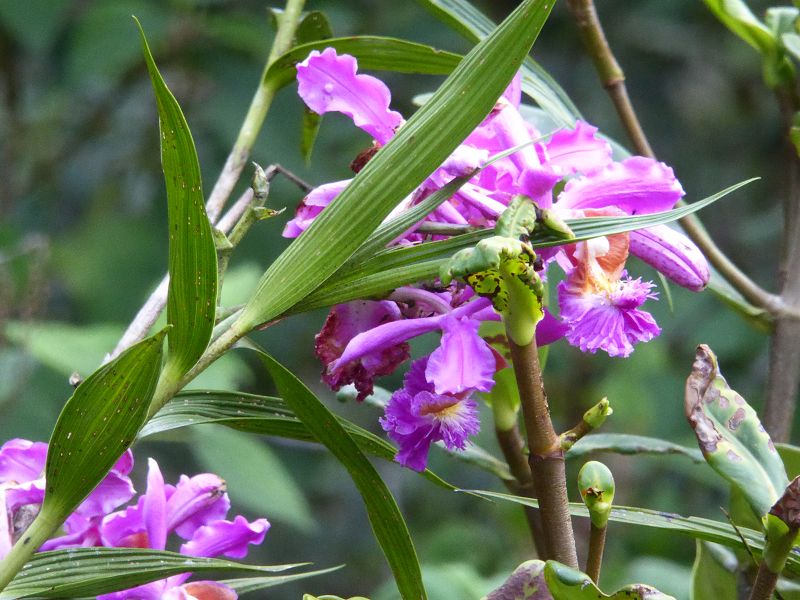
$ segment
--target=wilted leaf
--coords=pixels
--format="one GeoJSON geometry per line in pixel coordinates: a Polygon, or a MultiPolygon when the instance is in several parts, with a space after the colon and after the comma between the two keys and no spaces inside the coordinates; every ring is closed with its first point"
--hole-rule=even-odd
{"type": "Polygon", "coordinates": [[[709,465],[743,493],[757,515],[764,516],[778,499],[789,483],[782,461],[771,440],[761,424],[755,412],[740,395],[730,388],[720,372],[715,356],[707,346],[699,345],[692,371],[686,383],[685,412],[698,440],[700,449],[709,465]]]}

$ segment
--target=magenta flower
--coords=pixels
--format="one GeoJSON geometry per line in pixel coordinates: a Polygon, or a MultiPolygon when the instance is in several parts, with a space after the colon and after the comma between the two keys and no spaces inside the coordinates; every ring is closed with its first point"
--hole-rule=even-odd
{"type": "Polygon", "coordinates": [[[480,428],[477,403],[468,397],[469,392],[457,395],[436,393],[433,386],[427,379],[428,359],[424,358],[413,363],[404,380],[404,387],[394,393],[385,410],[385,416],[380,419],[381,426],[400,447],[395,459],[401,464],[417,471],[422,471],[426,468],[428,452],[432,443],[440,441],[450,450],[465,450],[468,437],[477,434],[480,428]]]}
{"type": "MultiPolygon", "coordinates": [[[[48,444],[20,439],[12,439],[5,443],[0,450],[0,558],[4,557],[37,514],[44,499],[45,489],[44,474],[48,444]]],[[[134,490],[128,475],[133,465],[132,452],[126,451],[103,480],[64,523],[64,535],[47,541],[40,549],[47,550],[79,546],[93,546],[99,541],[99,528],[102,517],[133,497],[134,490]]]]}
{"type": "Polygon", "coordinates": [[[566,279],[558,285],[558,294],[561,318],[568,327],[566,337],[569,343],[586,352],[595,352],[600,348],[611,356],[628,357],[636,343],[648,341],[660,333],[660,329],[651,315],[638,308],[647,300],[655,298],[651,283],[627,277],[624,266],[628,251],[628,234],[618,234],[577,244],[570,258],[575,266],[568,272],[566,279]]]}
{"type": "Polygon", "coordinates": [[[390,93],[385,84],[377,78],[357,73],[357,62],[354,57],[347,55],[339,56],[334,48],[327,48],[322,53],[313,50],[305,61],[297,65],[298,92],[308,107],[319,115],[333,111],[340,112],[350,117],[356,126],[367,132],[380,144],[385,144],[394,134],[394,130],[404,122],[400,114],[389,109],[390,93]]]}
{"type": "Polygon", "coordinates": [[[494,312],[488,299],[477,298],[455,309],[445,308],[445,313],[430,317],[389,321],[363,331],[351,339],[337,360],[329,363],[327,371],[330,377],[337,377],[358,362],[387,348],[394,348],[410,339],[430,332],[442,331],[441,345],[432,353],[425,371],[425,377],[432,385],[437,394],[457,394],[468,390],[489,391],[494,384],[493,376],[497,367],[497,359],[489,344],[477,334],[481,320],[500,319],[494,312]]]}
{"type": "Polygon", "coordinates": [[[323,373],[323,379],[332,389],[337,390],[344,385],[353,383],[358,391],[358,399],[361,400],[372,393],[374,378],[393,373],[397,366],[409,358],[410,352],[408,344],[403,340],[372,347],[349,360],[340,368],[330,368],[333,363],[339,363],[343,353],[352,341],[361,334],[386,324],[400,321],[402,317],[399,307],[392,301],[356,301],[345,304],[334,306],[331,310],[322,329],[315,339],[315,354],[327,368],[323,373]]]}
{"type": "MultiPolygon", "coordinates": [[[[180,546],[180,553],[192,556],[212,557],[222,555],[234,558],[244,558],[249,544],[260,544],[270,526],[266,519],[257,519],[251,523],[239,515],[232,521],[223,520],[230,506],[223,479],[211,474],[204,474],[191,477],[182,476],[177,486],[166,485],[157,463],[150,458],[146,493],[139,498],[136,505],[106,516],[101,525],[102,544],[106,546],[165,549],[170,533],[174,532],[188,541],[180,546]]],[[[186,573],[126,590],[98,596],[99,600],[138,600],[210,598],[234,599],[238,596],[231,588],[219,583],[208,581],[185,583],[192,574],[186,573]]]]}

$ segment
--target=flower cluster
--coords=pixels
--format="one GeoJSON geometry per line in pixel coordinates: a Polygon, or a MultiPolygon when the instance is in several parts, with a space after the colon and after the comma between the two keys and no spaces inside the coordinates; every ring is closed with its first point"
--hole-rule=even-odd
{"type": "MultiPolygon", "coordinates": [[[[334,389],[353,383],[361,400],[372,392],[374,378],[390,373],[410,357],[408,339],[430,332],[441,332],[441,345],[429,356],[413,363],[402,389],[393,395],[380,424],[400,446],[397,461],[416,470],[424,469],[429,445],[439,440],[449,448],[463,448],[467,437],[479,429],[472,394],[491,390],[495,371],[508,365],[478,333],[481,322],[500,318],[488,302],[462,283],[443,287],[403,287],[383,301],[360,301],[334,307],[316,341],[316,351],[324,366],[323,379],[334,389]]],[[[632,157],[617,163],[608,142],[597,135],[597,129],[582,121],[544,137],[520,114],[520,84],[517,76],[488,116],[411,195],[400,202],[389,218],[419,202],[455,178],[481,170],[420,223],[491,227],[516,195],[523,194],[557,218],[629,215],[659,212],[673,208],[685,192],[669,167],[650,158],[632,157]],[[514,148],[514,153],[487,164],[489,158],[514,148]]],[[[682,286],[699,292],[710,278],[707,263],[699,250],[684,235],[664,225],[658,227],[560,246],[541,252],[543,278],[553,263],[565,272],[558,289],[558,317],[547,310],[535,333],[540,346],[562,338],[585,352],[605,351],[612,356],[628,357],[636,343],[650,340],[661,332],[652,316],[640,308],[646,300],[656,298],[652,283],[629,277],[624,266],[631,253],[682,286]]],[[[358,73],[356,59],[329,49],[313,52],[296,68],[300,96],[310,109],[319,114],[334,111],[345,114],[373,138],[373,145],[351,165],[356,173],[404,122],[402,116],[389,108],[390,91],[379,79],[358,73]]],[[[304,199],[283,232],[286,237],[298,237],[351,181],[347,180],[320,185],[304,199]]],[[[392,243],[407,244],[433,238],[418,231],[419,224],[392,243]]]]}
{"type": "MultiPolygon", "coordinates": [[[[39,550],[53,550],[72,547],[93,546],[166,549],[172,532],[184,541],[178,552],[190,556],[244,558],[249,544],[261,544],[270,524],[263,518],[250,522],[240,515],[231,521],[225,519],[230,507],[224,481],[214,474],[202,474],[191,477],[182,476],[176,485],[166,484],[156,462],[150,458],[146,491],[129,507],[117,510],[135,496],[135,490],[128,476],[133,466],[133,454],[127,450],[103,481],[63,524],[64,535],[48,540],[39,550]]],[[[13,438],[0,448],[0,560],[4,557],[36,516],[43,501],[45,488],[44,471],[48,444],[13,438]]],[[[102,600],[189,600],[200,598],[236,599],[236,593],[230,587],[211,581],[187,582],[188,572],[128,590],[98,596],[102,600]]]]}

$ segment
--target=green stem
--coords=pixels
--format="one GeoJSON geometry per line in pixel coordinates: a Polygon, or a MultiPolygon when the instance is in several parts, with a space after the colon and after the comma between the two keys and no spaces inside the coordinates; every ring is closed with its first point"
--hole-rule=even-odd
{"type": "Polygon", "coordinates": [[[175,378],[163,373],[158,382],[149,410],[147,420],[151,418],[171,399],[183,388],[219,358],[237,342],[249,332],[239,331],[235,326],[235,321],[232,326],[215,339],[211,343],[204,353],[190,371],[180,378],[175,378]]]}
{"type": "Polygon", "coordinates": [[[606,538],[607,526],[601,527],[597,527],[592,522],[590,532],[588,554],[585,573],[591,578],[594,583],[599,585],[599,580],[606,538]]]}
{"type": "Polygon", "coordinates": [[[537,349],[535,339],[524,346],[517,345],[509,334],[509,343],[514,370],[519,390],[529,449],[529,461],[535,492],[539,502],[548,559],[554,559],[577,570],[578,564],[567,494],[564,453],[550,417],[549,409],[542,381],[537,349]]]}
{"type": "MultiPolygon", "coordinates": [[[[269,55],[257,88],[234,145],[206,202],[206,212],[212,224],[217,223],[223,208],[227,202],[248,160],[252,149],[278,88],[271,82],[267,81],[265,75],[272,63],[284,53],[290,50],[305,0],[288,0],[269,55]]],[[[144,338],[163,311],[166,304],[168,289],[168,277],[165,276],[131,322],[112,352],[107,355],[104,362],[110,361],[126,349],[144,338]]]]}
{"type": "Polygon", "coordinates": [[[61,520],[48,518],[44,513],[40,513],[12,548],[9,553],[0,563],[0,590],[4,589],[36,552],[58,528],[61,520]]]}
{"type": "MultiPolygon", "coordinates": [[[[645,157],[656,158],[630,100],[625,83],[625,76],[608,43],[593,0],[568,0],[567,3],[572,13],[585,46],[594,64],[602,83],[613,103],[619,118],[636,153],[645,157]]],[[[740,293],[746,301],[758,308],[764,309],[773,314],[781,310],[782,304],[779,298],[760,287],[733,263],[721,250],[710,237],[700,221],[695,215],[690,215],[679,220],[685,232],[700,249],[709,261],[729,284],[740,293]]]]}
{"type": "Polygon", "coordinates": [[[260,131],[271,104],[278,89],[274,83],[266,78],[267,71],[274,61],[291,49],[294,36],[306,0],[287,0],[285,8],[282,14],[275,38],[256,91],[232,149],[228,156],[218,179],[207,201],[206,210],[212,222],[216,220],[229,197],[250,157],[250,153],[260,131]]]}

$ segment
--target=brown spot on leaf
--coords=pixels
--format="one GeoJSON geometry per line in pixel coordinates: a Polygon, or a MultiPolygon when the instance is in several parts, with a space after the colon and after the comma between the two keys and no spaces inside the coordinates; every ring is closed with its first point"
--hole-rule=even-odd
{"type": "Polygon", "coordinates": [[[731,462],[742,462],[743,458],[733,450],[732,449],[727,451],[726,456],[731,462]]]}
{"type": "Polygon", "coordinates": [[[722,437],[716,429],[713,422],[705,415],[698,406],[689,417],[689,422],[695,432],[698,442],[699,447],[704,455],[710,454],[716,452],[718,443],[722,440],[722,437]]]}
{"type": "Polygon", "coordinates": [[[735,412],[730,418],[727,425],[730,430],[735,431],[739,427],[746,417],[746,411],[742,408],[738,408],[735,412]]]}

